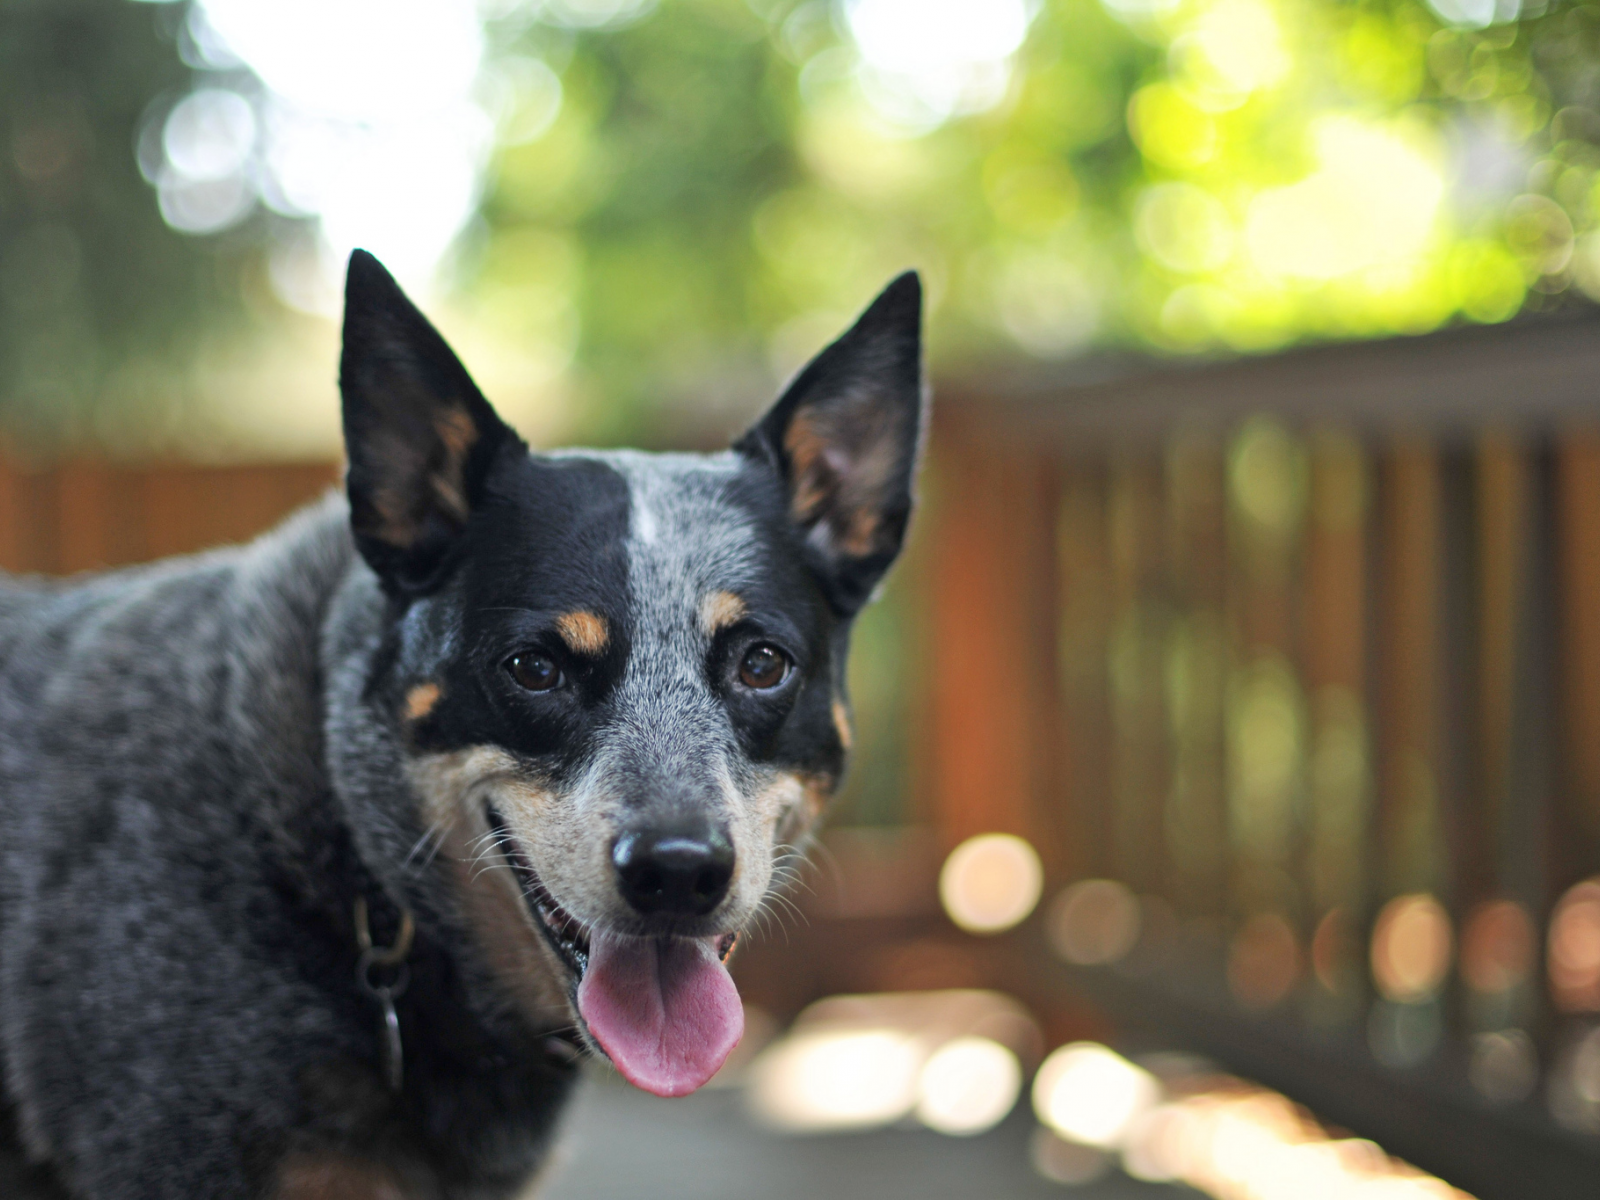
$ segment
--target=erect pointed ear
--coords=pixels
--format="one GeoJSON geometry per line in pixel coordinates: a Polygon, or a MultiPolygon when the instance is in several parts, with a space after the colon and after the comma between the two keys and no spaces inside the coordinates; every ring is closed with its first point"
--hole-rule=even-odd
{"type": "Polygon", "coordinates": [[[355,544],[389,590],[406,595],[423,592],[439,579],[471,514],[482,500],[485,478],[496,455],[524,444],[496,415],[447,344],[373,255],[358,249],[351,256],[347,276],[340,379],[348,466],[347,485],[355,544]]]}
{"type": "Polygon", "coordinates": [[[804,541],[832,602],[845,613],[858,611],[899,552],[914,503],[913,486],[922,437],[924,398],[921,361],[921,286],[916,272],[906,272],[890,283],[847,332],[813,359],[797,376],[771,410],[734,445],[739,452],[773,463],[787,486],[790,517],[804,541]]]}

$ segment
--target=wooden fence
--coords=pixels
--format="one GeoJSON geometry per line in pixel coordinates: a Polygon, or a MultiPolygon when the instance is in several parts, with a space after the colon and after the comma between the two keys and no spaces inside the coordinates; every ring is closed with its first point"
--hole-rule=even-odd
{"type": "Polygon", "coordinates": [[[1041,853],[1049,882],[1040,918],[1011,944],[1021,972],[1081,995],[1272,1082],[1482,1197],[1592,1194],[1600,1157],[1600,317],[1584,315],[1198,367],[1124,367],[1093,379],[987,383],[942,391],[926,559],[928,709],[917,763],[925,815],[944,847],[988,829],[1024,835],[1041,853]],[[1066,889],[1094,876],[1119,882],[1136,901],[1143,936],[1119,961],[1061,963],[1066,889]]]}
{"type": "Polygon", "coordinates": [[[251,537],[337,482],[338,468],[327,463],[211,467],[190,465],[126,466],[94,461],[74,461],[41,470],[0,461],[0,568],[16,572],[60,574],[137,562],[251,537]]]}

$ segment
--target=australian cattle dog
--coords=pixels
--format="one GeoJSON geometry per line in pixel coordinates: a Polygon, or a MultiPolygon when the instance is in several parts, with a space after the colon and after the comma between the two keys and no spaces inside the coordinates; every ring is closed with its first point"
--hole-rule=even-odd
{"type": "Polygon", "coordinates": [[[83,1200],[509,1198],[538,1171],[584,1055],[602,1055],[636,1086],[669,1097],[704,1085],[740,1039],[744,1015],[725,961],[783,878],[844,769],[852,731],[845,670],[850,628],[903,545],[925,420],[918,277],[896,278],[846,333],[805,367],[756,425],[724,453],[532,452],[492,409],[447,344],[371,255],[349,261],[340,371],[347,487],[246,546],[66,581],[5,580],[0,597],[0,1194],[83,1200]]]}

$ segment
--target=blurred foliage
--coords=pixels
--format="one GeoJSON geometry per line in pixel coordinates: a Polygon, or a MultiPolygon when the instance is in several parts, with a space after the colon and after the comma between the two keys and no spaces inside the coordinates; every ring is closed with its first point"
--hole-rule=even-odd
{"type": "MultiPolygon", "coordinates": [[[[543,368],[574,405],[579,436],[704,440],[685,414],[742,410],[827,339],[899,268],[921,266],[933,296],[931,347],[940,370],[975,370],[994,361],[1057,360],[1108,346],[1178,354],[1267,350],[1299,339],[1387,336],[1458,320],[1492,322],[1600,292],[1600,5],[1515,8],[1514,0],[1042,0],[992,102],[917,123],[883,99],[898,84],[854,42],[846,0],[677,0],[609,5],[614,20],[579,20],[598,0],[500,0],[486,9],[487,66],[507,88],[480,213],[450,274],[465,319],[543,368]]],[[[13,432],[77,440],[155,415],[162,377],[196,332],[260,303],[268,245],[296,222],[264,213],[223,233],[189,238],[166,228],[134,156],[142,112],[209,72],[183,49],[184,5],[120,0],[0,0],[0,306],[0,405],[13,432]]]]}
{"type": "Polygon", "coordinates": [[[201,313],[216,311],[216,246],[189,240],[165,226],[134,158],[133,137],[143,110],[160,93],[187,88],[190,74],[157,24],[177,13],[116,0],[0,0],[0,399],[7,428],[29,440],[92,437],[88,424],[104,406],[161,420],[162,399],[189,343],[183,336],[201,313]]]}
{"type": "MultiPolygon", "coordinates": [[[[738,0],[672,0],[628,28],[559,39],[567,103],[544,138],[503,150],[489,204],[484,279],[506,283],[480,299],[508,323],[553,311],[515,296],[557,263],[582,373],[622,403],[608,412],[629,426],[655,402],[760,356],[782,371],[827,336],[894,271],[909,262],[925,269],[935,298],[933,353],[945,368],[1025,355],[1050,360],[1098,346],[1135,346],[1167,352],[1264,350],[1307,337],[1364,337],[1423,331],[1456,318],[1487,323],[1559,303],[1577,288],[1600,293],[1600,244],[1595,233],[1600,7],[1566,6],[1480,29],[1457,28],[1411,0],[1355,4],[1310,0],[1177,0],[1172,4],[1049,0],[1037,11],[1005,97],[995,108],[908,133],[874,110],[839,8],[817,0],[749,6],[738,0]]],[[[531,26],[511,46],[551,58],[551,30],[531,26]]]]}

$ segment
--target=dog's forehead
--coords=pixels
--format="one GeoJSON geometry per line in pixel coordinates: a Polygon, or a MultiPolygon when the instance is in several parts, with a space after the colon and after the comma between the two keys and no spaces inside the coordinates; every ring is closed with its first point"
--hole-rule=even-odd
{"type": "Polygon", "coordinates": [[[602,458],[625,479],[629,494],[629,515],[626,545],[634,612],[645,622],[676,617],[685,606],[699,607],[708,592],[724,590],[736,592],[752,582],[761,562],[761,537],[752,513],[735,499],[733,488],[742,464],[731,451],[715,455],[659,454],[617,450],[602,458]]]}

